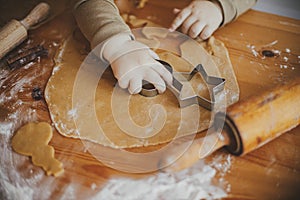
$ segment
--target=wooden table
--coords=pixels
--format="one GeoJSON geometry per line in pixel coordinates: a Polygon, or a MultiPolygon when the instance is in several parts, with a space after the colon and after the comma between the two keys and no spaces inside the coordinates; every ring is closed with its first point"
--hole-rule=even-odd
{"type": "MultiPolygon", "coordinates": [[[[11,150],[10,139],[14,132],[23,124],[29,121],[46,121],[51,123],[46,103],[42,101],[34,101],[31,97],[32,88],[36,86],[44,88],[54,64],[45,58],[27,67],[8,72],[1,71],[0,78],[0,119],[1,179],[5,181],[6,185],[0,179],[0,187],[7,188],[7,183],[14,185],[17,190],[24,185],[33,188],[37,198],[44,195],[52,199],[59,198],[84,198],[92,196],[109,180],[118,177],[137,179],[154,176],[155,173],[138,175],[122,173],[107,167],[102,164],[86,151],[82,141],[63,137],[54,130],[54,135],[50,143],[55,147],[57,158],[64,163],[65,172],[61,177],[55,178],[45,176],[41,169],[32,165],[30,159],[18,155],[11,150]],[[35,79],[18,84],[23,84],[22,91],[15,91],[16,87],[12,82],[23,76],[35,76],[35,79]],[[73,196],[69,196],[71,184],[76,185],[73,189],[73,196]],[[21,105],[16,104],[19,99],[23,101],[21,105]]],[[[260,92],[292,79],[300,78],[300,21],[251,10],[234,22],[227,26],[222,28],[215,33],[215,37],[224,42],[229,51],[239,84],[241,92],[240,99],[244,99],[251,95],[255,95],[260,92]],[[260,52],[265,49],[281,52],[279,56],[272,58],[263,58],[260,52]]],[[[231,164],[230,170],[222,174],[222,169],[219,170],[213,181],[218,183],[221,177],[226,180],[228,199],[297,199],[300,195],[300,126],[255,151],[243,157],[236,157],[230,156],[231,164]]],[[[46,23],[42,28],[30,32],[33,44],[43,42],[45,46],[52,46],[48,56],[52,57],[60,44],[61,39],[66,36],[68,27],[59,27],[58,25],[51,29],[46,23]],[[47,43],[46,35],[52,39],[52,43],[47,43]],[[65,32],[55,33],[56,29],[65,30],[65,32]]],[[[143,11],[139,10],[132,12],[139,16],[147,16],[151,11],[151,15],[162,16],[156,18],[157,22],[167,26],[171,19],[172,15],[167,15],[173,5],[168,4],[167,1],[153,1],[148,4],[149,10],[143,11]]],[[[6,4],[4,17],[14,17],[13,7],[6,4]]],[[[223,149],[205,159],[206,163],[212,163],[215,155],[227,155],[223,149]]],[[[176,1],[179,7],[186,5],[187,1],[176,1]]],[[[17,17],[22,15],[21,7],[16,12],[17,17]]],[[[5,21],[2,17],[0,23],[5,21]]],[[[64,20],[70,20],[67,16],[64,20]]]]}

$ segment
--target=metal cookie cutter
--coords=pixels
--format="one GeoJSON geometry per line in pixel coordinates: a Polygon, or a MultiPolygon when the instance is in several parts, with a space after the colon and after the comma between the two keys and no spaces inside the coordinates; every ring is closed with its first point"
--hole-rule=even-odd
{"type": "MultiPolygon", "coordinates": [[[[190,72],[176,72],[184,78],[180,81],[190,81],[196,73],[200,73],[200,74],[204,81],[208,84],[211,98],[211,101],[203,97],[196,95],[184,98],[181,97],[181,93],[183,86],[179,80],[174,77],[173,69],[170,64],[166,62],[161,60],[157,60],[173,75],[173,81],[171,86],[168,86],[168,90],[169,88],[177,98],[179,102],[179,106],[182,108],[195,104],[203,107],[208,110],[212,110],[214,108],[215,100],[215,95],[224,89],[225,79],[223,78],[208,76],[205,70],[201,64],[199,64],[190,72]]],[[[159,93],[152,84],[144,80],[142,89],[140,94],[147,97],[151,97],[155,96],[159,93]]]]}

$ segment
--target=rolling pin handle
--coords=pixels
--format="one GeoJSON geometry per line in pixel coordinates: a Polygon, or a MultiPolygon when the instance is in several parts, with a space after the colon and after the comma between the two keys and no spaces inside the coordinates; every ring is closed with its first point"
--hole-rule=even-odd
{"type": "Polygon", "coordinates": [[[237,155],[243,155],[256,149],[286,132],[299,125],[300,123],[300,79],[295,79],[289,83],[279,86],[269,91],[265,91],[264,93],[239,102],[231,106],[227,110],[224,128],[227,127],[225,131],[229,134],[230,140],[230,144],[226,147],[230,153],[237,155]]]}
{"type": "Polygon", "coordinates": [[[230,139],[230,140],[229,144],[225,145],[226,150],[230,153],[238,156],[242,154],[243,154],[243,146],[242,139],[241,139],[239,131],[232,120],[231,120],[229,116],[222,112],[218,112],[215,116],[214,121],[214,128],[220,132],[223,128],[223,132],[225,132],[230,139]]]}
{"type": "Polygon", "coordinates": [[[3,27],[0,30],[0,59],[1,59],[10,51],[25,40],[27,37],[27,30],[44,19],[48,15],[50,8],[48,4],[41,2],[43,3],[40,3],[31,11],[27,17],[26,17],[21,21],[16,20],[14,19],[12,20],[3,27]]]}
{"type": "Polygon", "coordinates": [[[46,18],[49,13],[50,9],[50,7],[47,3],[41,2],[31,10],[31,11],[21,22],[26,29],[27,31],[31,27],[40,22],[44,19],[46,18]]]}

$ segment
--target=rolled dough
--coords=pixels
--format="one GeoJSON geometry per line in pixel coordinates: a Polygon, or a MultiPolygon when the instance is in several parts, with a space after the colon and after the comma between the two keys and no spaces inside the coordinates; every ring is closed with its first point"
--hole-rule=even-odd
{"type": "Polygon", "coordinates": [[[52,137],[52,127],[48,123],[44,122],[38,123],[29,123],[21,127],[17,132],[12,139],[12,148],[18,153],[24,155],[31,156],[33,164],[41,167],[45,170],[47,175],[52,175],[57,176],[61,175],[64,171],[63,167],[61,162],[54,158],[54,148],[48,145],[48,144],[52,137]]]}
{"type": "MultiPolygon", "coordinates": [[[[114,148],[123,148],[149,146],[169,142],[175,138],[198,133],[209,128],[212,118],[212,113],[204,108],[194,105],[180,109],[176,98],[169,89],[163,94],[151,98],[138,95],[131,95],[125,90],[118,88],[114,77],[110,69],[105,70],[99,82],[97,81],[103,70],[96,59],[89,58],[85,60],[86,56],[81,54],[84,45],[70,36],[56,58],[57,65],[54,69],[46,88],[45,95],[51,117],[58,131],[64,136],[83,139],[114,148]],[[79,67],[83,64],[91,67],[83,69],[79,67]],[[136,137],[138,133],[140,137],[136,137]]],[[[175,71],[190,71],[195,63],[202,63],[210,75],[219,76],[227,79],[225,90],[217,96],[217,102],[225,102],[225,107],[238,100],[239,91],[236,79],[229,58],[228,53],[223,43],[212,37],[206,44],[210,48],[213,55],[209,54],[199,43],[183,41],[177,52],[157,51],[162,59],[172,64],[175,71]]],[[[199,74],[189,82],[195,93],[210,98],[207,87],[203,82],[199,74]]],[[[160,39],[157,34],[145,35],[149,30],[135,36],[141,41],[146,40],[153,40],[155,46],[160,39]]]]}

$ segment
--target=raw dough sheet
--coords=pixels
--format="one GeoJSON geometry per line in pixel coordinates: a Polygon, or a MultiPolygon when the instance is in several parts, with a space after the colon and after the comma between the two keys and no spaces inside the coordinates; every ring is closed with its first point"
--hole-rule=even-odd
{"type": "MultiPolygon", "coordinates": [[[[105,70],[96,57],[90,56],[86,59],[86,54],[83,54],[85,46],[83,40],[76,38],[74,33],[64,44],[61,50],[56,57],[57,64],[47,85],[45,95],[52,119],[58,131],[64,136],[84,139],[115,148],[139,147],[169,142],[175,138],[198,133],[209,128],[213,116],[211,112],[201,107],[194,105],[180,109],[176,98],[169,89],[163,94],[150,98],[139,95],[129,95],[128,91],[117,88],[117,82],[109,67],[105,70]],[[80,67],[83,62],[85,67],[80,67]],[[98,81],[102,73],[102,78],[98,81]]],[[[190,71],[197,64],[201,63],[209,75],[226,78],[225,90],[216,97],[217,102],[222,102],[220,107],[230,105],[238,100],[239,90],[227,50],[223,43],[213,37],[206,42],[199,43],[193,40],[182,41],[174,52],[165,51],[161,41],[168,41],[172,43],[172,36],[166,36],[161,33],[157,34],[146,27],[135,33],[138,40],[154,47],[162,60],[169,62],[173,67],[175,71],[190,71]]],[[[199,74],[190,81],[193,91],[199,95],[209,98],[208,88],[199,74]]],[[[174,38],[177,42],[179,38],[174,38]]]]}

